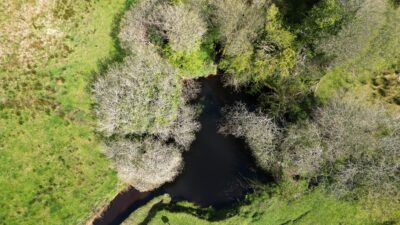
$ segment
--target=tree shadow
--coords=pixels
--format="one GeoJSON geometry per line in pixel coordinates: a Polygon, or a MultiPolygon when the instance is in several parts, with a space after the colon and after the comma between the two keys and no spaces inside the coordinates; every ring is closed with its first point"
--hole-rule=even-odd
{"type": "MultiPolygon", "coordinates": [[[[110,52],[109,56],[101,59],[97,62],[97,69],[91,72],[90,79],[86,87],[86,91],[91,94],[92,90],[92,86],[98,76],[104,75],[107,70],[112,66],[118,63],[123,61],[123,60],[128,54],[126,50],[122,48],[121,43],[119,38],[119,34],[121,29],[120,25],[124,15],[126,11],[128,11],[138,0],[125,0],[124,6],[114,17],[112,23],[111,31],[109,35],[111,36],[113,48],[116,50],[111,52],[110,52]]],[[[93,112],[94,105],[94,104],[90,105],[93,112]]]]}
{"type": "Polygon", "coordinates": [[[316,4],[321,0],[276,0],[275,2],[283,12],[285,21],[289,24],[295,25],[297,24],[301,24],[306,17],[307,17],[308,13],[312,8],[315,4],[316,4]]]}
{"type": "MultiPolygon", "coordinates": [[[[182,213],[194,216],[194,217],[212,222],[216,222],[225,220],[230,218],[238,214],[240,207],[246,204],[250,203],[246,201],[239,203],[235,204],[232,208],[226,208],[217,210],[211,207],[207,208],[198,208],[179,205],[177,202],[165,203],[161,201],[153,205],[146,217],[139,225],[146,225],[150,223],[156,216],[158,212],[165,210],[171,213],[182,213]]],[[[164,224],[171,224],[167,216],[163,215],[161,219],[164,224]]]]}
{"type": "Polygon", "coordinates": [[[400,0],[390,0],[391,3],[395,9],[399,8],[400,6],[400,0]]]}

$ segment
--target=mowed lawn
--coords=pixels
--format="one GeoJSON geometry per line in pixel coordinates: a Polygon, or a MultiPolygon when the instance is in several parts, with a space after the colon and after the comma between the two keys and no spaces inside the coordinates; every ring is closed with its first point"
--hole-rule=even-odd
{"type": "Polygon", "coordinates": [[[96,73],[100,70],[100,62],[121,53],[117,52],[112,34],[117,19],[128,3],[122,0],[74,1],[28,1],[12,0],[0,3],[0,36],[9,40],[1,39],[0,50],[0,90],[0,224],[73,224],[84,223],[94,210],[100,208],[116,194],[120,188],[116,174],[110,162],[102,154],[100,138],[96,136],[95,129],[96,123],[91,111],[92,101],[90,94],[90,83],[96,73]],[[38,32],[59,37],[58,43],[50,38],[43,40],[38,32]],[[53,5],[45,5],[47,2],[60,4],[57,9],[63,9],[62,14],[54,10],[53,5]],[[13,46],[12,41],[16,38],[22,38],[13,46]],[[30,9],[35,15],[30,17],[30,9]],[[52,27],[44,29],[49,23],[52,27]],[[46,55],[48,51],[56,54],[46,55]],[[25,31],[29,34],[21,37],[25,31]],[[10,54],[4,58],[5,52],[10,54]]]}

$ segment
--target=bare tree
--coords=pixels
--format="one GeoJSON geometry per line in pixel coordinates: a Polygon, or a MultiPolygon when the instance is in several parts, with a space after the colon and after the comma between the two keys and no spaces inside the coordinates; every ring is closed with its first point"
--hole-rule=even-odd
{"type": "Polygon", "coordinates": [[[195,47],[200,41],[203,36],[207,30],[207,24],[203,19],[199,11],[194,8],[190,8],[185,4],[177,4],[173,5],[167,4],[161,4],[156,7],[158,8],[152,12],[153,13],[149,19],[149,23],[156,26],[163,32],[164,36],[168,39],[171,46],[173,50],[178,51],[189,51],[195,47]]]}
{"type": "Polygon", "coordinates": [[[195,137],[195,132],[199,130],[200,125],[196,120],[200,108],[188,104],[191,98],[195,97],[199,88],[192,89],[189,96],[181,96],[190,92],[183,90],[183,80],[175,71],[168,61],[159,55],[157,47],[150,41],[149,30],[152,26],[160,26],[176,48],[188,48],[200,39],[205,31],[205,26],[194,10],[179,5],[175,6],[162,4],[155,0],[142,0],[124,16],[121,26],[120,39],[123,47],[128,50],[128,55],[123,62],[113,66],[95,81],[93,91],[96,102],[95,112],[99,122],[99,130],[108,138],[107,151],[108,156],[114,160],[118,173],[122,180],[134,186],[141,191],[146,191],[154,189],[166,182],[172,181],[180,171],[182,164],[181,151],[188,149],[195,137]],[[160,24],[155,24],[154,13],[161,15],[160,24]],[[189,20],[178,23],[182,16],[195,20],[192,25],[189,20]],[[162,9],[166,11],[156,11],[162,9]]]}
{"type": "Polygon", "coordinates": [[[301,175],[299,176],[310,178],[320,174],[324,161],[323,155],[324,153],[324,149],[322,145],[320,131],[316,125],[307,121],[305,124],[297,125],[290,127],[287,131],[286,137],[281,145],[281,162],[282,166],[286,171],[286,173],[292,175],[290,176],[301,175]]]}
{"type": "Polygon", "coordinates": [[[152,49],[145,47],[140,56],[130,56],[125,59],[123,63],[115,66],[110,69],[95,82],[93,91],[97,102],[97,106],[95,111],[100,123],[99,128],[105,135],[110,136],[114,134],[124,135],[133,133],[140,134],[156,134],[161,130],[171,125],[177,118],[179,107],[182,102],[181,93],[182,86],[179,77],[174,75],[174,70],[152,49]]]}
{"type": "Polygon", "coordinates": [[[216,0],[212,2],[216,9],[213,15],[214,21],[219,29],[221,38],[225,45],[224,54],[231,56],[252,52],[253,47],[253,42],[262,29],[265,22],[265,8],[267,5],[268,1],[259,0],[250,2],[243,0],[216,0]]]}
{"type": "Polygon", "coordinates": [[[230,108],[225,109],[225,114],[226,116],[225,121],[220,128],[220,132],[224,134],[230,134],[235,136],[244,138],[246,142],[249,146],[259,166],[265,170],[270,171],[274,165],[275,166],[278,161],[279,153],[277,147],[277,143],[279,139],[280,131],[271,118],[264,114],[260,113],[249,112],[243,104],[238,104],[230,108]]]}
{"type": "Polygon", "coordinates": [[[200,128],[200,124],[196,119],[200,111],[199,107],[183,104],[180,108],[178,113],[179,113],[177,118],[174,122],[169,128],[164,130],[158,134],[162,139],[166,141],[171,138],[175,141],[176,144],[182,147],[187,150],[189,149],[190,145],[195,139],[195,134],[200,128]]]}
{"type": "Polygon", "coordinates": [[[153,190],[159,187],[164,183],[172,181],[179,173],[182,168],[183,164],[181,152],[179,148],[173,145],[168,145],[157,139],[146,138],[142,140],[123,140],[112,142],[107,146],[107,155],[114,160],[116,168],[120,177],[123,181],[132,185],[140,191],[148,191],[153,190]]]}
{"type": "Polygon", "coordinates": [[[381,29],[385,24],[386,18],[385,14],[390,6],[389,1],[383,0],[351,0],[349,1],[341,1],[345,9],[356,11],[354,19],[344,26],[338,34],[319,41],[318,47],[325,52],[336,57],[333,64],[337,64],[345,62],[345,61],[354,57],[366,50],[371,41],[374,38],[380,35],[381,29]]]}
{"type": "Polygon", "coordinates": [[[184,81],[183,90],[183,94],[182,94],[185,101],[185,102],[189,102],[197,98],[201,91],[201,83],[193,79],[187,79],[185,80],[184,81]]]}
{"type": "Polygon", "coordinates": [[[372,106],[366,107],[366,103],[361,100],[351,99],[345,99],[333,98],[325,107],[318,109],[315,116],[322,136],[324,137],[329,155],[327,155],[328,159],[332,162],[349,158],[350,156],[358,158],[362,155],[369,149],[374,149],[379,148],[379,139],[375,137],[378,131],[388,125],[388,118],[382,106],[372,106]]]}
{"type": "Polygon", "coordinates": [[[134,53],[136,52],[137,48],[141,48],[149,43],[148,30],[148,17],[153,11],[159,1],[160,0],[139,0],[138,3],[133,6],[134,7],[126,12],[122,20],[120,25],[121,29],[119,36],[122,45],[125,49],[129,50],[134,53]]]}
{"type": "Polygon", "coordinates": [[[322,176],[327,178],[327,187],[339,196],[349,196],[358,197],[358,194],[373,193],[372,196],[385,198],[389,195],[399,201],[400,180],[398,175],[400,170],[400,118],[388,114],[381,105],[369,105],[364,100],[349,98],[340,98],[335,97],[326,105],[318,109],[315,114],[314,121],[308,121],[306,126],[294,126],[289,129],[282,145],[283,160],[284,168],[294,175],[300,175],[304,177],[322,176]]]}

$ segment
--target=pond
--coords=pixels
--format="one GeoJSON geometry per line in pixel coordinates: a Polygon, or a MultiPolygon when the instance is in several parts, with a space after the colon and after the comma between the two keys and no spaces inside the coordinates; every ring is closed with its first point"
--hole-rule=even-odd
{"type": "Polygon", "coordinates": [[[93,224],[119,224],[130,215],[129,214],[155,196],[166,193],[170,195],[173,201],[180,201],[184,200],[189,201],[199,206],[204,207],[224,208],[242,200],[247,193],[251,192],[253,182],[267,182],[273,179],[259,170],[256,166],[248,148],[244,141],[231,136],[225,136],[217,132],[223,116],[221,111],[223,107],[234,104],[239,101],[252,105],[254,100],[251,96],[236,92],[231,88],[223,86],[222,76],[216,75],[198,79],[202,86],[201,92],[198,101],[204,107],[199,119],[202,126],[190,148],[184,155],[185,166],[182,172],[173,183],[167,184],[155,191],[150,193],[141,193],[132,188],[125,192],[118,195],[111,203],[101,218],[97,219],[93,224]]]}
{"type": "Polygon", "coordinates": [[[171,196],[173,200],[186,200],[203,207],[213,206],[215,208],[227,206],[243,198],[246,193],[250,191],[251,187],[251,182],[255,180],[265,180],[266,177],[255,167],[254,162],[249,150],[243,140],[217,133],[222,117],[221,109],[226,106],[234,104],[237,101],[250,102],[252,97],[235,92],[231,89],[223,86],[221,80],[221,76],[208,76],[210,77],[198,79],[202,86],[202,90],[200,96],[200,103],[204,107],[199,119],[201,125],[201,129],[196,136],[196,140],[192,144],[189,152],[184,155],[185,166],[181,175],[171,184],[165,186],[164,189],[171,196]]]}

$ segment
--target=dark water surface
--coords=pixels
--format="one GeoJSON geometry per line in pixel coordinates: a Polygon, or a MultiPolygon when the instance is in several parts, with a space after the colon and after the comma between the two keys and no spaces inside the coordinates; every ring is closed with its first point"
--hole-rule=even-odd
{"type": "Polygon", "coordinates": [[[218,128],[223,117],[221,111],[223,107],[233,104],[238,101],[253,104],[251,97],[235,92],[231,89],[223,86],[220,76],[211,76],[198,79],[202,86],[199,103],[203,105],[203,110],[200,116],[201,130],[196,134],[196,139],[192,144],[190,150],[184,154],[184,159],[185,165],[183,171],[173,183],[167,184],[156,191],[149,193],[142,193],[132,188],[125,192],[118,195],[112,202],[101,218],[97,219],[93,224],[100,225],[119,224],[128,217],[130,213],[146,203],[154,197],[161,194],[167,193],[171,196],[173,201],[187,200],[199,206],[204,207],[211,206],[215,208],[221,208],[228,207],[237,202],[243,199],[245,195],[251,191],[251,183],[255,181],[262,182],[272,181],[272,178],[262,173],[255,165],[254,160],[251,156],[250,152],[243,140],[228,136],[218,133],[218,128]]]}
{"type": "Polygon", "coordinates": [[[93,225],[108,225],[121,224],[129,215],[132,212],[141,206],[145,204],[154,197],[154,194],[150,192],[140,192],[133,187],[129,187],[128,189],[120,193],[112,200],[108,206],[108,208],[104,211],[102,216],[98,218],[93,221],[93,225]]]}
{"type": "Polygon", "coordinates": [[[185,166],[181,175],[171,184],[164,186],[166,193],[170,194],[173,200],[186,200],[203,207],[213,206],[215,208],[225,207],[240,200],[251,190],[250,183],[255,180],[264,180],[268,179],[254,165],[254,161],[250,154],[244,141],[230,136],[225,136],[217,132],[218,128],[223,117],[221,110],[225,106],[234,104],[237,101],[250,102],[252,97],[235,92],[231,89],[223,86],[221,80],[221,76],[208,76],[210,77],[198,79],[202,85],[200,104],[204,107],[199,119],[202,127],[191,146],[190,151],[184,155],[185,166]]]}

